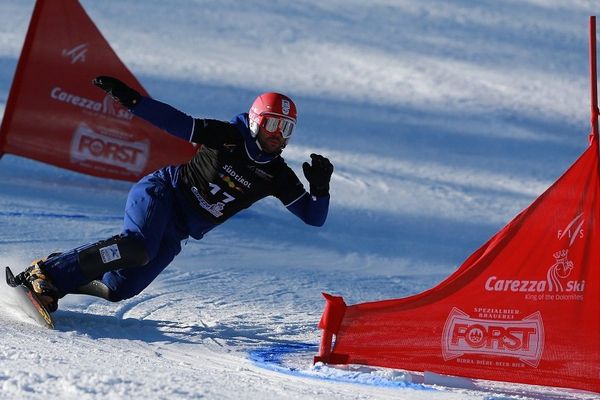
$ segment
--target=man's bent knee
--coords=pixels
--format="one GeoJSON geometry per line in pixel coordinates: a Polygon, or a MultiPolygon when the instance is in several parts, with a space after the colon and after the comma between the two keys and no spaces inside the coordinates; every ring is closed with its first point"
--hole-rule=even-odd
{"type": "Polygon", "coordinates": [[[113,302],[118,302],[133,297],[142,291],[126,286],[128,285],[122,285],[114,289],[109,288],[103,280],[96,279],[85,285],[78,287],[74,293],[88,295],[98,297],[113,302]]]}
{"type": "Polygon", "coordinates": [[[132,233],[124,233],[96,243],[77,249],[80,267],[83,273],[90,279],[95,279],[102,276],[106,272],[122,268],[136,267],[146,265],[149,261],[149,256],[143,240],[140,234],[132,233]]]}
{"type": "Polygon", "coordinates": [[[104,285],[109,288],[107,300],[113,302],[117,302],[131,298],[142,292],[146,286],[132,279],[125,279],[121,276],[113,272],[109,272],[101,279],[104,285]]]}

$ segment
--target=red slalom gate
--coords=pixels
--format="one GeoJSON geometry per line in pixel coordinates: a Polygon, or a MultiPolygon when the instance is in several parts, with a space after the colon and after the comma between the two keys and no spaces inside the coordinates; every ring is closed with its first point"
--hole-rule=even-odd
{"type": "Polygon", "coordinates": [[[342,297],[325,294],[326,304],[319,326],[323,333],[319,354],[314,360],[332,364],[361,364],[417,371],[426,371],[463,377],[572,388],[600,392],[600,192],[597,94],[596,90],[595,17],[590,19],[590,65],[592,112],[592,130],[589,147],[569,169],[545,192],[467,259],[457,271],[437,286],[420,294],[404,298],[359,304],[347,306],[342,297]]]}
{"type": "Polygon", "coordinates": [[[109,96],[91,84],[92,79],[100,74],[114,76],[124,81],[144,95],[149,95],[115,53],[77,0],[37,0],[10,93],[0,132],[0,153],[10,153],[96,176],[133,181],[162,166],[186,162],[196,151],[191,144],[170,135],[131,114],[128,110],[115,103],[109,96]]]}

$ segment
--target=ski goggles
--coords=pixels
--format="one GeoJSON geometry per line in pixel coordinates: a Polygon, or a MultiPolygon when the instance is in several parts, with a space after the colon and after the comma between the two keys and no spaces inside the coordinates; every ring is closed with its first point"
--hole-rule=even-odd
{"type": "Polygon", "coordinates": [[[260,125],[267,133],[271,135],[280,134],[285,139],[289,139],[293,132],[295,125],[294,121],[289,119],[274,115],[263,115],[260,125]]]}

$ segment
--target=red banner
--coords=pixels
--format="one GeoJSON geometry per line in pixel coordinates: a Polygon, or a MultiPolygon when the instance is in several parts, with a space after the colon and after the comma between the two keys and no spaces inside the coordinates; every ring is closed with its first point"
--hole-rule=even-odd
{"type": "Polygon", "coordinates": [[[146,96],[148,94],[114,52],[77,0],[37,0],[7,104],[0,132],[0,154],[6,152],[38,160],[77,171],[108,178],[134,180],[162,166],[186,162],[196,151],[191,144],[172,136],[133,116],[129,111],[117,104],[102,91],[91,84],[92,79],[99,75],[116,76],[146,96]]]}
{"type": "Polygon", "coordinates": [[[436,287],[417,295],[406,298],[347,306],[341,297],[326,295],[327,305],[319,326],[324,330],[320,353],[314,360],[335,364],[353,363],[445,374],[465,377],[582,389],[600,392],[600,219],[600,194],[598,141],[596,137],[589,148],[565,174],[533,203],[466,260],[456,272],[436,287]],[[333,334],[336,343],[331,346],[333,334]]]}

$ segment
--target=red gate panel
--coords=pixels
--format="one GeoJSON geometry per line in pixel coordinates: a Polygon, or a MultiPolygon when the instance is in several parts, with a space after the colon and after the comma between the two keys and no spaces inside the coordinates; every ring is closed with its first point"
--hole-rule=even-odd
{"type": "Polygon", "coordinates": [[[437,286],[423,293],[405,298],[347,306],[341,297],[326,295],[327,304],[319,327],[324,330],[320,353],[314,360],[335,364],[354,363],[475,378],[574,388],[600,392],[600,194],[598,154],[598,141],[596,137],[590,146],[568,171],[533,203],[466,260],[455,273],[437,286]],[[333,335],[336,342],[331,346],[333,335]]]}
{"type": "Polygon", "coordinates": [[[135,180],[161,166],[186,162],[196,151],[191,144],[165,133],[133,115],[91,84],[92,79],[100,74],[118,77],[143,94],[147,93],[134,76],[121,61],[81,6],[77,0],[37,0],[9,97],[0,132],[0,153],[12,153],[81,172],[103,177],[128,180],[135,180]]]}

